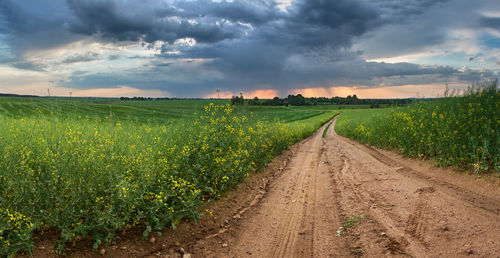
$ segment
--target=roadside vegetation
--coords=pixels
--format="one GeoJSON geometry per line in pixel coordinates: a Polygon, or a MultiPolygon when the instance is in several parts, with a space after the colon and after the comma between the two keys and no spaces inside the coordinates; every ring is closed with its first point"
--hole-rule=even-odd
{"type": "Polygon", "coordinates": [[[43,231],[49,230],[59,234],[57,252],[64,253],[69,243],[91,240],[96,248],[113,243],[118,232],[141,228],[145,237],[167,226],[173,227],[182,219],[196,220],[201,216],[200,207],[204,202],[218,198],[227,190],[233,188],[252,172],[259,170],[278,154],[296,142],[310,135],[342,109],[335,128],[339,134],[382,148],[399,150],[409,156],[435,159],[441,165],[473,170],[477,173],[484,171],[500,171],[499,161],[500,99],[497,82],[486,85],[474,85],[463,96],[450,96],[436,100],[414,101],[409,105],[393,102],[391,108],[378,109],[378,102],[363,102],[351,97],[345,104],[327,105],[338,99],[304,99],[310,105],[294,106],[284,102],[277,106],[270,106],[257,99],[251,104],[242,100],[242,105],[230,105],[231,100],[185,100],[58,98],[16,97],[0,98],[0,224],[0,256],[12,255],[20,251],[30,253],[33,248],[33,237],[43,231]]]}
{"type": "Polygon", "coordinates": [[[500,93],[497,81],[486,84],[477,84],[472,86],[462,95],[446,96],[437,100],[416,102],[406,107],[389,109],[364,111],[358,110],[347,110],[338,120],[336,129],[339,134],[380,148],[395,149],[411,157],[435,159],[439,165],[471,170],[477,173],[488,171],[496,171],[500,176],[500,119],[499,115],[500,107],[500,93]]]}
{"type": "Polygon", "coordinates": [[[251,173],[257,171],[278,154],[296,142],[310,135],[337,113],[331,110],[280,108],[236,109],[228,104],[215,104],[202,101],[115,102],[104,100],[88,102],[64,99],[30,99],[0,98],[0,221],[0,256],[7,256],[20,251],[31,252],[33,248],[33,236],[39,232],[50,229],[59,235],[57,251],[63,254],[68,243],[75,243],[85,239],[93,241],[95,249],[114,242],[116,232],[142,227],[144,236],[168,226],[174,227],[183,218],[196,220],[200,215],[199,206],[208,200],[217,198],[225,191],[232,188],[251,173]]]}

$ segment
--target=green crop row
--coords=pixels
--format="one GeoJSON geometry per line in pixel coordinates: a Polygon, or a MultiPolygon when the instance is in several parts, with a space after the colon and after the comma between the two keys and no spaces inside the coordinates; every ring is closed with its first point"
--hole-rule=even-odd
{"type": "Polygon", "coordinates": [[[277,120],[263,120],[250,112],[236,113],[231,106],[209,104],[194,116],[165,123],[138,123],[132,120],[118,120],[110,115],[105,119],[73,116],[32,115],[24,117],[0,116],[0,213],[0,257],[22,251],[31,252],[33,235],[42,230],[50,228],[59,233],[58,251],[63,253],[66,243],[89,239],[93,240],[95,248],[112,243],[116,232],[139,226],[144,228],[145,236],[166,226],[174,226],[182,218],[198,219],[198,206],[208,199],[218,198],[224,191],[233,187],[251,172],[261,168],[276,155],[294,143],[310,135],[333,116],[333,112],[316,112],[314,116],[308,113],[299,121],[284,123],[277,120]]]}
{"type": "Polygon", "coordinates": [[[447,97],[436,100],[421,101],[413,104],[406,108],[365,111],[355,111],[346,112],[338,121],[336,129],[339,134],[382,148],[395,149],[411,157],[428,158],[434,158],[440,165],[457,167],[463,169],[471,169],[477,173],[488,170],[500,172],[500,93],[497,82],[484,85],[477,85],[468,89],[464,95],[447,97]]]}

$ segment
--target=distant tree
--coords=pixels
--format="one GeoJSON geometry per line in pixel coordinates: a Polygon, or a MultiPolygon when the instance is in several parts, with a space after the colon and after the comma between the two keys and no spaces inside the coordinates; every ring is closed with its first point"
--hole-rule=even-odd
{"type": "Polygon", "coordinates": [[[278,97],[274,97],[272,100],[272,105],[284,105],[284,101],[282,100],[278,97]]]}
{"type": "Polygon", "coordinates": [[[299,95],[288,95],[287,100],[288,104],[294,106],[301,106],[306,104],[305,99],[301,94],[297,94],[299,95]]]}
{"type": "Polygon", "coordinates": [[[285,104],[283,100],[278,97],[274,97],[274,98],[270,100],[266,100],[262,105],[272,105],[274,106],[283,105],[285,104]]]}
{"type": "Polygon", "coordinates": [[[239,102],[239,97],[237,96],[232,96],[231,101],[231,105],[237,105],[239,102]]]}
{"type": "Polygon", "coordinates": [[[337,96],[334,97],[333,96],[330,100],[330,103],[333,104],[341,104],[342,98],[337,96]]]}
{"type": "Polygon", "coordinates": [[[260,104],[259,99],[256,95],[254,98],[254,99],[248,101],[248,104],[251,105],[258,105],[260,104]]]}
{"type": "Polygon", "coordinates": [[[240,96],[232,96],[231,101],[231,105],[242,105],[244,104],[244,100],[243,95],[244,94],[240,93],[240,96]]]}
{"type": "Polygon", "coordinates": [[[355,102],[354,98],[352,97],[354,96],[349,95],[346,97],[346,101],[345,104],[354,104],[355,102]]]}

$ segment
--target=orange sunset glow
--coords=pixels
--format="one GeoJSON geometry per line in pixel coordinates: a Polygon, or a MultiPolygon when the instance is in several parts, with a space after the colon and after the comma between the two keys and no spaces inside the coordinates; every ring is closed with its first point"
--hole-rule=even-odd
{"type": "MultiPolygon", "coordinates": [[[[446,89],[446,85],[440,84],[429,84],[427,85],[415,85],[393,86],[389,86],[373,88],[350,86],[334,86],[327,88],[309,88],[292,90],[292,94],[301,94],[305,97],[336,97],[334,96],[344,97],[355,94],[359,98],[372,98],[376,99],[391,98],[408,98],[431,97],[441,97],[446,89]]],[[[453,84],[448,86],[449,90],[462,91],[468,86],[463,84],[453,84]]]]}
{"type": "MultiPolygon", "coordinates": [[[[260,89],[256,90],[247,92],[241,92],[245,98],[249,99],[252,98],[257,97],[263,99],[270,99],[274,97],[279,96],[279,92],[277,90],[273,89],[260,89]]],[[[214,93],[213,93],[206,96],[206,98],[230,98],[233,96],[237,96],[241,93],[239,92],[222,91],[214,93]]]]}

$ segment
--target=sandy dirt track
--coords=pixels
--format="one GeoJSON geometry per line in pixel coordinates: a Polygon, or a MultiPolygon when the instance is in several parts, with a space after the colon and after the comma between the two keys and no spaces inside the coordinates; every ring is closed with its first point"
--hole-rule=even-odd
{"type": "MultiPolygon", "coordinates": [[[[492,178],[487,180],[446,169],[432,167],[432,162],[408,159],[394,152],[378,150],[337,135],[334,130],[334,119],[325,137],[321,137],[327,123],[312,136],[295,145],[268,165],[261,173],[254,174],[234,191],[227,193],[222,199],[202,208],[215,211],[213,216],[206,214],[198,223],[182,222],[176,230],[167,229],[152,242],[140,238],[141,228],[126,234],[115,245],[107,248],[104,256],[115,257],[353,257],[359,256],[372,257],[500,257],[500,180],[492,178]]],[[[91,249],[91,244],[83,243],[68,254],[73,257],[94,257],[99,254],[91,249]]],[[[50,241],[39,241],[36,246],[34,256],[54,257],[50,241]]]]}
{"type": "Polygon", "coordinates": [[[406,159],[392,152],[380,151],[337,135],[332,126],[324,139],[322,135],[325,125],[316,134],[300,143],[280,175],[267,187],[267,191],[258,205],[253,207],[240,218],[237,213],[237,226],[213,238],[201,241],[195,248],[194,256],[231,257],[341,257],[362,255],[369,257],[459,257],[463,256],[490,257],[500,257],[500,187],[466,175],[454,174],[442,169],[435,168],[419,161],[406,159]]]}

